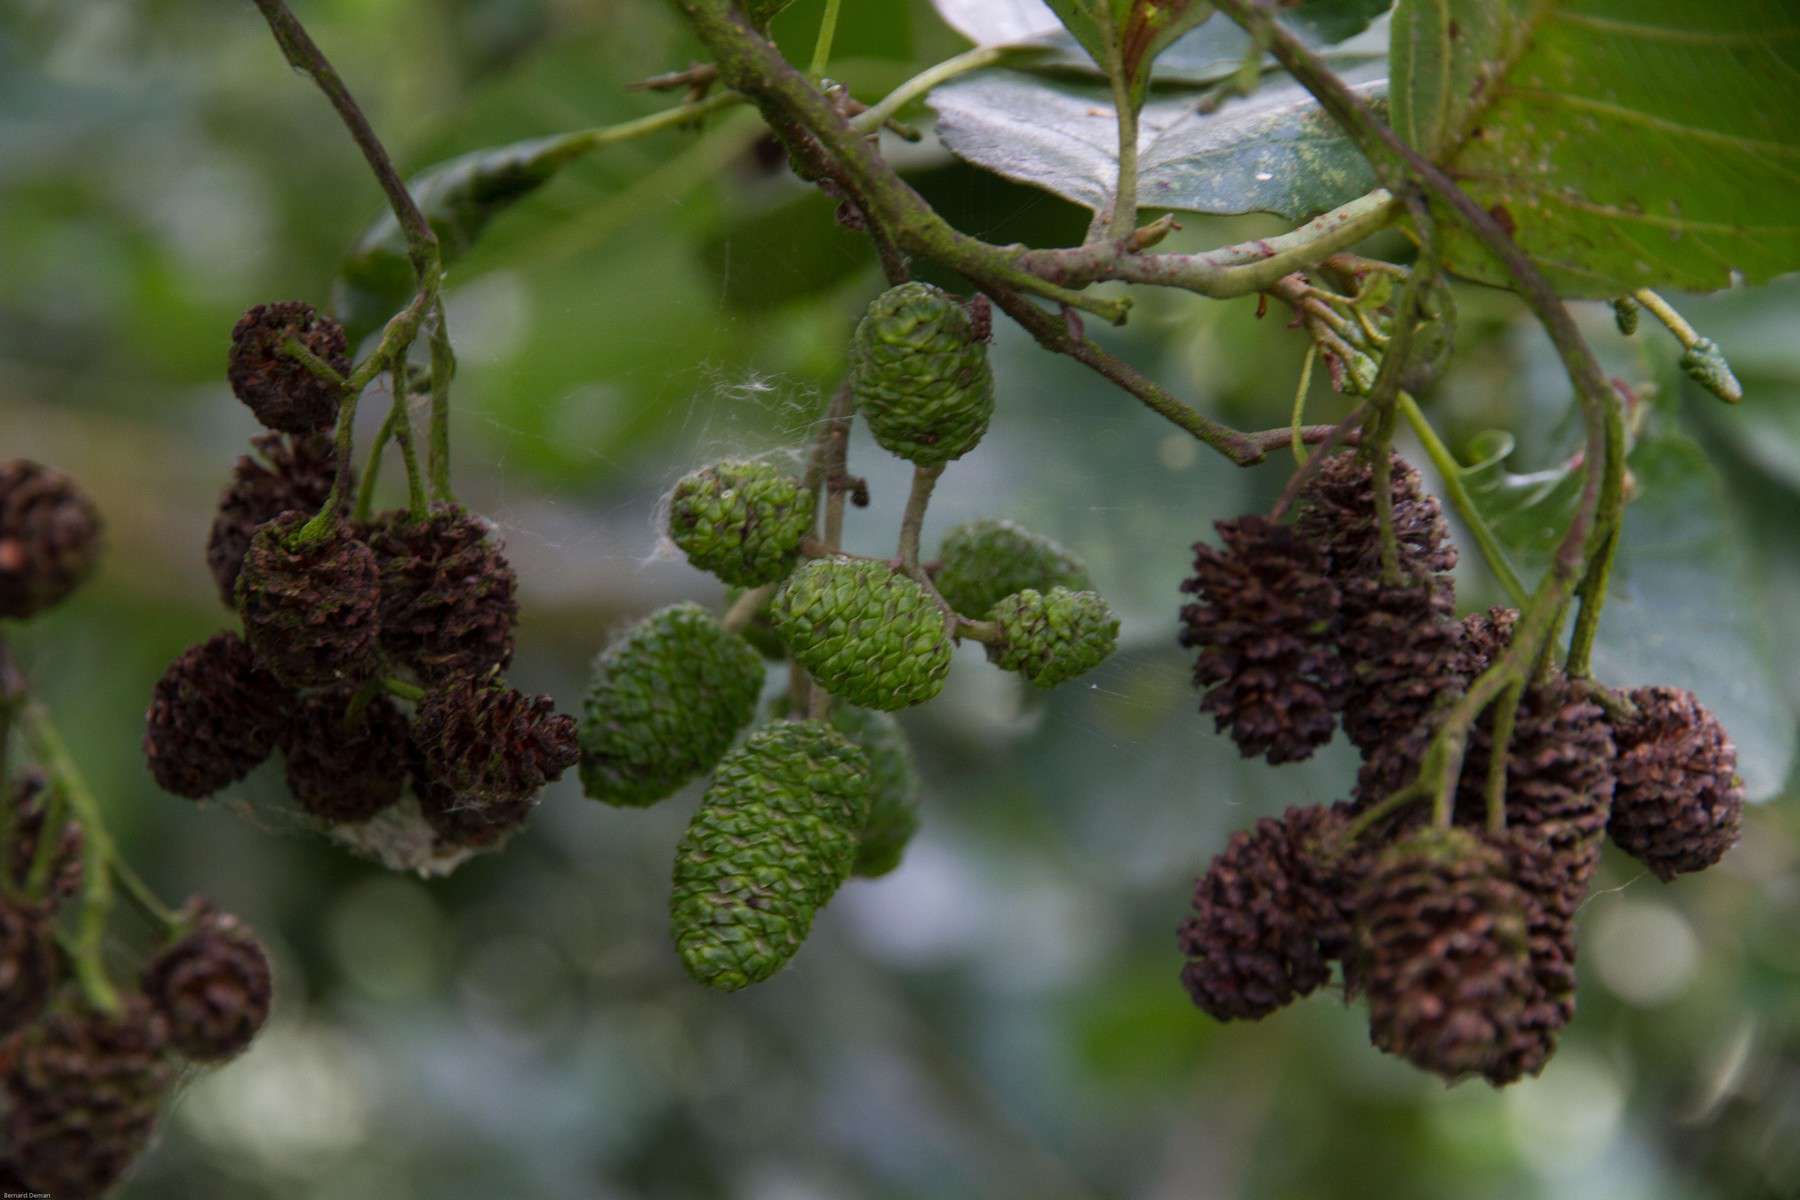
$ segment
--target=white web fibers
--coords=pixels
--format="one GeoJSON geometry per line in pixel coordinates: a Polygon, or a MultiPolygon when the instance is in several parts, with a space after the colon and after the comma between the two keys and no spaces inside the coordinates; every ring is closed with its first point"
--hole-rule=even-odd
{"type": "Polygon", "coordinates": [[[668,534],[668,517],[674,489],[680,478],[705,465],[727,459],[769,462],[797,475],[803,474],[811,445],[824,416],[825,400],[816,387],[758,371],[741,371],[734,377],[717,368],[707,367],[703,385],[691,394],[681,429],[692,435],[686,463],[672,467],[651,508],[652,546],[639,562],[640,568],[663,561],[682,561],[684,556],[668,534]]]}

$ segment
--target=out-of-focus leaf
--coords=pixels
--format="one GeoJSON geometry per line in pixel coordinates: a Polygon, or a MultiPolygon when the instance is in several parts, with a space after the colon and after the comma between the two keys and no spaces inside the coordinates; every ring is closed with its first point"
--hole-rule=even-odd
{"type": "MultiPolygon", "coordinates": [[[[1139,199],[1147,207],[1214,213],[1272,212],[1299,222],[1367,192],[1375,184],[1366,160],[1299,85],[1283,79],[1206,115],[1199,112],[1192,94],[1154,94],[1139,116],[1139,199]]],[[[1116,127],[1109,92],[1099,86],[1011,71],[994,71],[968,77],[935,90],[928,101],[938,114],[938,131],[947,146],[962,158],[1011,179],[1031,183],[1094,210],[1109,202],[1116,177],[1116,127]]],[[[1368,62],[1344,75],[1364,98],[1378,101],[1386,91],[1381,63],[1368,62]]]]}
{"type": "MultiPolygon", "coordinates": [[[[1740,771],[1752,798],[1773,796],[1783,782],[1794,758],[1796,717],[1770,667],[1768,631],[1757,601],[1744,535],[1725,496],[1718,472],[1698,445],[1683,436],[1657,432],[1640,440],[1629,456],[1639,495],[1629,507],[1594,651],[1595,676],[1609,685],[1627,687],[1659,684],[1690,688],[1717,714],[1738,745],[1740,771]]],[[[1564,467],[1520,476],[1504,469],[1511,438],[1492,433],[1477,441],[1478,462],[1463,474],[1471,496],[1530,583],[1542,574],[1577,502],[1582,474],[1564,467]]]]}
{"type": "Polygon", "coordinates": [[[835,219],[833,202],[811,189],[769,209],[736,216],[704,242],[699,252],[718,280],[720,297],[739,310],[764,311],[827,290],[856,272],[872,267],[866,238],[843,228],[835,219]]]}
{"type": "MultiPolygon", "coordinates": [[[[1800,220],[1791,201],[1800,172],[1800,27],[1785,0],[1503,0],[1400,0],[1395,12],[1391,50],[1394,127],[1448,169],[1506,227],[1565,295],[1603,297],[1645,286],[1715,289],[1727,286],[1735,273],[1754,283],[1800,267],[1800,220]]],[[[1509,277],[1472,236],[1445,219],[1445,262],[1457,273],[1487,282],[1506,283],[1509,277]]]]}
{"type": "MultiPolygon", "coordinates": [[[[1042,65],[1094,70],[1094,61],[1060,25],[1057,15],[1044,0],[934,0],[935,6],[948,24],[978,45],[1039,44],[1051,49],[1042,65]]],[[[1154,78],[1156,82],[1206,82],[1228,75],[1250,50],[1250,40],[1236,24],[1223,18],[1208,20],[1180,34],[1158,54],[1154,78]]],[[[1282,23],[1314,49],[1331,45],[1358,35],[1391,6],[1392,0],[1311,0],[1291,8],[1283,7],[1278,14],[1282,23]]]]}
{"type": "MultiPolygon", "coordinates": [[[[580,133],[536,139],[471,152],[431,168],[410,180],[408,187],[439,238],[442,260],[447,266],[473,244],[493,218],[552,178],[559,170],[592,148],[593,141],[580,133]]],[[[405,239],[394,216],[386,213],[363,234],[344,264],[334,290],[333,305],[354,345],[404,305],[413,293],[414,282],[405,239]]]]}

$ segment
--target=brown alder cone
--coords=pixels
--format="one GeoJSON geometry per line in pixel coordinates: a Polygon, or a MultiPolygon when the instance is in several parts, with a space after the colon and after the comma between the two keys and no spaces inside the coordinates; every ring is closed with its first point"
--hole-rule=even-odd
{"type": "Polygon", "coordinates": [[[192,799],[201,799],[244,777],[271,753],[287,721],[294,694],[259,665],[247,644],[234,633],[225,632],[188,649],[170,665],[154,687],[142,746],[152,775],[163,790],[192,799]]]}
{"type": "Polygon", "coordinates": [[[1187,959],[1181,977],[1195,1004],[1218,1020],[1258,1019],[1323,985],[1330,977],[1328,961],[1343,952],[1348,942],[1347,890],[1327,850],[1344,814],[1341,808],[1291,808],[1279,819],[1263,818],[1252,829],[1237,831],[1196,884],[1192,914],[1179,929],[1180,946],[1187,959]]]}
{"type": "Polygon", "coordinates": [[[460,510],[438,506],[425,520],[415,520],[405,511],[389,512],[378,520],[368,539],[381,571],[381,645],[388,655],[413,669],[423,681],[433,682],[457,675],[480,675],[509,664],[513,653],[512,630],[518,612],[515,574],[480,520],[460,510]]]}
{"type": "Polygon", "coordinates": [[[351,371],[344,328],[304,302],[292,301],[257,305],[244,313],[232,330],[227,376],[234,394],[252,410],[259,422],[270,429],[295,434],[317,433],[331,426],[337,415],[342,392],[284,351],[284,344],[290,337],[336,370],[341,378],[351,371]]]}
{"type": "Polygon", "coordinates": [[[408,774],[406,752],[407,720],[387,697],[375,696],[352,718],[347,717],[353,696],[343,691],[317,694],[302,702],[284,733],[282,743],[286,782],[296,802],[310,815],[332,823],[353,823],[366,820],[400,799],[408,774]]]}
{"type": "Polygon", "coordinates": [[[374,554],[341,523],[318,539],[298,548],[287,543],[309,520],[309,515],[291,511],[260,527],[250,543],[237,583],[237,605],[249,645],[264,668],[292,687],[320,687],[356,684],[378,668],[379,574],[374,554]]]}
{"type": "Polygon", "coordinates": [[[45,1192],[59,1200],[99,1200],[127,1173],[152,1136],[160,1108],[177,1077],[177,1064],[168,1051],[166,1023],[142,996],[125,996],[120,1013],[110,1016],[75,1008],[53,1014],[24,1033],[14,1046],[0,1086],[6,1101],[7,1156],[28,1189],[45,1192]]]}
{"type": "Polygon", "coordinates": [[[1200,710],[1213,714],[1219,731],[1229,731],[1245,757],[1264,756],[1271,764],[1305,759],[1331,738],[1347,677],[1335,647],[1339,593],[1318,550],[1288,527],[1252,515],[1215,523],[1225,549],[1202,542],[1194,545],[1194,574],[1180,588],[1197,598],[1181,609],[1180,645],[1200,650],[1194,669],[1194,685],[1204,690],[1200,710]]]}
{"type": "Polygon", "coordinates": [[[1368,1000],[1372,1043],[1448,1080],[1494,1069],[1511,1050],[1536,994],[1529,947],[1531,897],[1507,878],[1506,852],[1468,830],[1431,828],[1414,832],[1379,855],[1357,899],[1358,975],[1368,1000]]]}
{"type": "Polygon", "coordinates": [[[219,911],[205,901],[191,901],[182,916],[191,923],[190,931],[157,953],[144,968],[140,982],[144,995],[165,1021],[170,1045],[191,1061],[211,1063],[226,1062],[246,1049],[267,1020],[272,1000],[272,978],[266,952],[251,930],[233,915],[219,911]]]}
{"type": "Polygon", "coordinates": [[[22,900],[0,899],[0,1038],[9,1037],[33,1022],[46,1006],[60,976],[60,956],[48,905],[22,900]]]}
{"type": "Polygon", "coordinates": [[[0,462],[0,618],[27,619],[61,602],[85,580],[98,561],[101,544],[102,521],[90,498],[69,475],[23,458],[0,462]]]}
{"type": "MultiPolygon", "coordinates": [[[[1340,451],[1322,464],[1302,492],[1302,508],[1295,527],[1300,535],[1318,545],[1328,558],[1332,577],[1340,581],[1356,576],[1373,577],[1381,574],[1379,525],[1374,504],[1373,476],[1368,464],[1356,450],[1340,451]]],[[[1393,522],[1402,576],[1447,572],[1455,566],[1458,554],[1436,498],[1424,493],[1418,471],[1397,455],[1390,456],[1393,522]]]]}
{"type": "Polygon", "coordinates": [[[412,730],[415,792],[427,821],[444,840],[459,845],[486,845],[524,821],[539,791],[580,759],[574,718],[556,711],[550,696],[533,697],[501,685],[457,678],[428,692],[416,712],[412,730]]]}
{"type": "Polygon", "coordinates": [[[1639,712],[1635,720],[1615,722],[1613,729],[1618,746],[1617,785],[1608,831],[1617,845],[1650,868],[1663,881],[1711,866],[1736,844],[1741,832],[1744,792],[1736,768],[1736,749],[1720,722],[1687,690],[1665,687],[1638,688],[1629,695],[1639,712]]]}
{"type": "MultiPolygon", "coordinates": [[[[336,457],[332,440],[323,434],[291,435],[270,432],[251,439],[256,455],[240,455],[219,501],[217,511],[209,530],[206,551],[207,564],[227,607],[235,608],[235,584],[246,552],[257,529],[285,512],[316,513],[328,498],[335,477],[336,457]]],[[[354,472],[345,490],[346,496],[354,483],[354,472]]]]}

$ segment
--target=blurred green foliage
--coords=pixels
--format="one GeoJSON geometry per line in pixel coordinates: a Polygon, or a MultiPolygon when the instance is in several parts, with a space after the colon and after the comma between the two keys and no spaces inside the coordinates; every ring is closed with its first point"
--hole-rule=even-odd
{"type": "MultiPolygon", "coordinates": [[[[1583,914],[1582,1013],[1545,1076],[1506,1091],[1443,1087],[1369,1050],[1359,1013],[1322,996],[1256,1026],[1218,1028],[1181,994],[1173,935],[1194,876],[1234,829],[1260,815],[1345,794],[1354,766],[1343,746],[1278,773],[1245,761],[1197,715],[1172,630],[1190,544],[1217,519],[1272,500],[1284,465],[1237,472],[1081,370],[998,328],[999,411],[987,442],[945,475],[925,538],[975,515],[1014,517],[1079,552],[1126,622],[1126,649],[1084,682],[1032,699],[964,649],[941,701],[905,715],[928,787],[924,830],[896,874],[846,886],[789,972],[740,996],[707,995],[686,980],[666,943],[670,855],[695,793],[640,814],[600,809],[564,780],[510,851],[431,884],[387,875],[305,835],[281,817],[273,768],[201,811],[153,788],[136,748],[149,686],[179,648],[225,624],[201,558],[211,503],[254,427],[221,378],[228,328],[249,304],[288,296],[326,303],[344,255],[380,212],[379,195],[319,95],[286,69],[251,7],[180,0],[79,4],[16,0],[0,16],[0,452],[53,462],[84,480],[111,521],[101,576],[65,608],[12,640],[76,748],[133,860],[168,898],[201,891],[247,916],[276,948],[280,995],[272,1029],[242,1062],[192,1082],[127,1196],[272,1199],[1027,1197],[1734,1200],[1800,1195],[1800,818],[1780,801],[1752,811],[1744,844],[1722,868],[1666,889],[1620,858],[1583,914]]],[[[689,466],[724,452],[798,445],[838,376],[851,323],[881,282],[864,244],[834,223],[831,203],[775,168],[746,112],[590,155],[501,215],[451,274],[459,492],[503,528],[524,589],[518,682],[576,706],[586,660],[622,621],[678,597],[718,600],[718,588],[660,550],[652,521],[659,495],[689,466]]],[[[672,102],[623,87],[697,52],[663,4],[552,0],[319,0],[297,6],[409,174],[472,149],[628,119],[672,102]]],[[[1660,330],[1621,340],[1602,305],[1582,317],[1612,371],[1657,388],[1647,429],[1705,446],[1742,576],[1717,577],[1700,604],[1780,648],[1799,640],[1800,289],[1791,282],[1683,305],[1731,354],[1749,398],[1730,412],[1683,384],[1660,330]]],[[[1254,304],[1146,293],[1114,347],[1206,409],[1247,428],[1285,422],[1303,339],[1254,304]]],[[[1554,467],[1575,447],[1565,383],[1545,341],[1505,294],[1464,287],[1457,355],[1426,408],[1459,449],[1487,428],[1516,431],[1515,471],[1554,467]]],[[[1078,239],[1085,215],[1055,198],[977,173],[933,148],[890,145],[912,181],[959,226],[995,242],[1078,239]]],[[[831,73],[867,100],[961,44],[920,4],[847,4],[831,73]]],[[[887,552],[907,476],[859,433],[851,457],[876,498],[850,525],[851,549],[887,552]]],[[[1187,220],[1177,244],[1195,249],[1277,230],[1269,219],[1187,220]]],[[[1779,676],[1766,724],[1791,736],[1800,675],[1787,655],[1759,654],[1779,676]]],[[[807,55],[823,0],[800,0],[773,27],[794,58],[807,55]]],[[[1460,581],[1466,608],[1498,599],[1472,560],[1460,581]]],[[[1345,411],[1319,378],[1310,401],[1318,420],[1345,411]]]]}

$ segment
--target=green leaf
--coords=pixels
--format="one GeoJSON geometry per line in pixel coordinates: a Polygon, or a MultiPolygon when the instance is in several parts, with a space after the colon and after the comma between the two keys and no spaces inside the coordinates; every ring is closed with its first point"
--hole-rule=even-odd
{"type": "MultiPolygon", "coordinates": [[[[1198,112],[1192,93],[1154,93],[1139,116],[1139,198],[1143,207],[1214,213],[1272,212],[1300,222],[1365,193],[1375,185],[1366,160],[1302,88],[1283,77],[1209,115],[1198,112]]],[[[928,101],[938,114],[938,131],[946,146],[961,158],[1010,179],[1033,184],[1094,210],[1109,202],[1116,176],[1117,131],[1107,88],[1016,71],[982,72],[934,90],[928,101]]],[[[1378,101],[1386,92],[1381,63],[1366,63],[1344,74],[1363,97],[1378,101]]]]}
{"type": "MultiPolygon", "coordinates": [[[[472,152],[432,167],[410,180],[408,186],[438,236],[443,264],[448,266],[473,244],[493,218],[538,188],[595,144],[589,135],[580,133],[542,138],[472,152]]],[[[404,236],[391,212],[380,218],[365,232],[343,266],[333,294],[333,306],[353,345],[378,327],[411,298],[416,286],[404,236]]]]}
{"type": "MultiPolygon", "coordinates": [[[[1390,54],[1395,129],[1442,165],[1507,228],[1565,296],[1605,297],[1646,286],[1707,290],[1726,287],[1736,274],[1754,283],[1800,267],[1800,221],[1791,199],[1800,176],[1800,23],[1785,0],[1402,0],[1396,5],[1390,54]]],[[[1485,282],[1509,282],[1499,263],[1445,213],[1445,262],[1454,272],[1485,282]]]]}
{"type": "Polygon", "coordinates": [[[1063,26],[1089,54],[1095,63],[1106,69],[1116,41],[1115,9],[1120,0],[1046,0],[1063,26]]]}
{"type": "MultiPolygon", "coordinates": [[[[1607,604],[1597,634],[1593,663],[1596,677],[1608,686],[1633,687],[1661,684],[1692,689],[1723,722],[1737,744],[1746,789],[1754,799],[1774,795],[1786,777],[1795,752],[1795,715],[1773,670],[1767,626],[1759,605],[1745,537],[1725,494],[1719,473],[1696,443],[1678,434],[1653,432],[1634,447],[1629,458],[1638,496],[1627,508],[1607,604]]],[[[1543,572],[1577,503],[1583,473],[1564,467],[1523,475],[1505,470],[1512,439],[1492,432],[1476,439],[1477,462],[1462,474],[1473,499],[1530,583],[1543,572]]]]}

